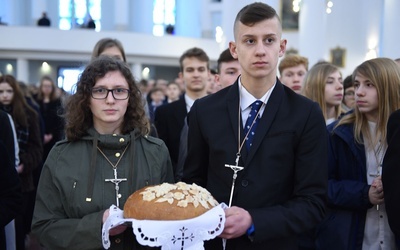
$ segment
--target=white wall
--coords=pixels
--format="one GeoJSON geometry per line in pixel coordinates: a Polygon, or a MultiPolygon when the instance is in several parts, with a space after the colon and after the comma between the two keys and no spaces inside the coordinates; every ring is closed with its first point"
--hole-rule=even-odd
{"type": "MultiPolygon", "coordinates": [[[[219,46],[214,40],[206,39],[197,39],[171,36],[159,37],[129,32],[96,32],[92,30],[81,29],[64,31],[53,28],[43,27],[22,27],[0,26],[0,34],[2,34],[0,41],[0,59],[13,59],[22,62],[25,60],[45,60],[83,62],[88,62],[93,48],[97,41],[105,37],[115,38],[121,41],[124,47],[127,57],[128,64],[147,64],[165,66],[179,66],[179,58],[184,51],[192,47],[200,47],[208,54],[213,64],[217,59],[220,52],[219,46]]],[[[22,72],[17,69],[19,80],[29,81],[29,70],[22,72]]]]}

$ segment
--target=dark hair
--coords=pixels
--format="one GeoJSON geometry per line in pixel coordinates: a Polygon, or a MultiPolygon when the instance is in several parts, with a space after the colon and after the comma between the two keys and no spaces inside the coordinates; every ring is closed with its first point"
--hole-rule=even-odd
{"type": "Polygon", "coordinates": [[[145,79],[141,79],[138,84],[139,86],[143,86],[147,87],[148,85],[148,81],[145,79]]]}
{"type": "Polygon", "coordinates": [[[155,87],[151,89],[149,93],[150,97],[151,97],[152,94],[156,92],[162,92],[164,95],[164,92],[162,88],[158,87],[155,87]]]}
{"type": "Polygon", "coordinates": [[[239,21],[243,24],[250,27],[257,23],[268,19],[277,18],[280,23],[280,19],[276,11],[276,10],[267,4],[259,2],[255,2],[244,7],[239,11],[235,19],[234,26],[234,33],[236,36],[236,31],[237,25],[239,21]]]}
{"type": "Polygon", "coordinates": [[[182,54],[179,60],[181,70],[183,73],[183,60],[187,58],[194,57],[203,62],[206,62],[207,64],[207,69],[209,69],[209,58],[205,51],[200,48],[195,47],[190,49],[189,49],[182,54]]]}
{"type": "Polygon", "coordinates": [[[238,59],[233,58],[232,54],[230,52],[229,48],[227,49],[225,49],[220,55],[217,61],[217,65],[218,73],[220,73],[221,69],[221,64],[223,63],[235,61],[238,59]]]}
{"type": "Polygon", "coordinates": [[[130,69],[127,64],[118,59],[105,56],[101,56],[91,62],[82,73],[76,86],[76,93],[70,96],[67,100],[65,111],[66,109],[66,125],[65,130],[67,139],[71,141],[79,139],[86,134],[88,129],[93,126],[93,115],[90,108],[91,91],[97,80],[103,77],[110,71],[119,71],[124,77],[129,85],[130,93],[127,110],[126,111],[121,129],[121,134],[127,134],[136,128],[141,135],[145,135],[149,133],[149,121],[145,114],[141,95],[130,69]]]}
{"type": "MultiPolygon", "coordinates": [[[[11,75],[4,75],[0,77],[0,83],[8,83],[14,91],[12,101],[10,105],[12,108],[10,114],[17,125],[25,128],[29,127],[28,120],[29,115],[26,114],[29,112],[34,121],[37,119],[37,112],[33,108],[29,106],[21,89],[20,88],[19,84],[15,78],[11,75]]],[[[0,103],[2,107],[3,105],[0,103]]]]}
{"type": "Polygon", "coordinates": [[[354,85],[354,83],[352,79],[352,75],[350,75],[346,77],[343,81],[343,89],[345,90],[350,87],[353,87],[354,85]]]}
{"type": "Polygon", "coordinates": [[[96,58],[99,57],[102,52],[106,49],[112,47],[117,47],[120,51],[123,57],[123,61],[126,62],[126,57],[124,49],[121,42],[119,40],[110,38],[103,38],[97,42],[93,50],[91,59],[92,61],[96,58]]]}

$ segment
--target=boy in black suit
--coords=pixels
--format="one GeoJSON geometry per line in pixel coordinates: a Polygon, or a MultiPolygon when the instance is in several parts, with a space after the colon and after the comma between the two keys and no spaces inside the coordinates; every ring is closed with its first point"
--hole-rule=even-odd
{"type": "Polygon", "coordinates": [[[179,100],[166,105],[161,106],[156,109],[154,121],[158,134],[159,138],[163,140],[168,148],[170,155],[174,171],[175,180],[178,181],[182,178],[182,172],[183,164],[178,164],[179,155],[185,154],[180,148],[181,140],[184,144],[187,139],[186,135],[182,131],[185,126],[185,119],[194,101],[207,95],[206,89],[208,80],[210,76],[209,61],[208,55],[200,48],[195,47],[187,50],[182,54],[179,61],[181,69],[179,76],[183,81],[185,85],[185,94],[181,96],[179,100]]]}
{"type": "Polygon", "coordinates": [[[224,230],[219,238],[205,243],[206,249],[222,249],[222,238],[227,240],[226,249],[298,249],[297,235],[316,227],[325,214],[325,203],[327,188],[327,139],[325,122],[318,104],[312,102],[281,84],[277,77],[277,60],[285,54],[286,40],[281,38],[282,31],[280,19],[273,8],[263,3],[251,3],[239,11],[234,24],[234,42],[230,42],[229,46],[232,56],[238,59],[241,67],[241,75],[233,85],[225,88],[210,96],[197,100],[192,107],[189,116],[188,153],[183,172],[183,180],[190,183],[194,182],[208,189],[219,202],[224,202],[231,207],[225,210],[226,221],[224,230]]]}

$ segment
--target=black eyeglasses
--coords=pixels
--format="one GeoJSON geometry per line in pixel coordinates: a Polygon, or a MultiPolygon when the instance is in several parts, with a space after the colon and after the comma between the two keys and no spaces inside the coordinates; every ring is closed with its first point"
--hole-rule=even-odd
{"type": "Polygon", "coordinates": [[[119,88],[114,89],[98,88],[94,88],[91,90],[91,94],[92,98],[97,99],[106,99],[108,96],[109,92],[111,92],[114,99],[117,100],[124,100],[128,99],[130,92],[130,90],[129,89],[119,88]]]}

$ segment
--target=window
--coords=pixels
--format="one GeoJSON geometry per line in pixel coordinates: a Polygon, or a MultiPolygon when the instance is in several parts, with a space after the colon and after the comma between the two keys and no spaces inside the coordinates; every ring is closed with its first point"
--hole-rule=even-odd
{"type": "Polygon", "coordinates": [[[69,30],[76,27],[81,28],[85,27],[87,23],[91,18],[95,21],[96,27],[96,31],[100,31],[101,27],[101,22],[100,24],[101,16],[101,0],[59,0],[59,28],[62,30],[69,30]]]}
{"type": "Polygon", "coordinates": [[[75,67],[71,67],[67,66],[68,67],[59,67],[58,72],[57,82],[58,86],[59,87],[63,89],[67,92],[71,94],[75,93],[76,84],[78,81],[81,73],[83,72],[84,68],[75,67]]]}
{"type": "Polygon", "coordinates": [[[174,32],[175,19],[176,15],[175,0],[154,0],[153,15],[153,35],[158,36],[162,36],[166,33],[169,34],[173,34],[174,32]]]}

